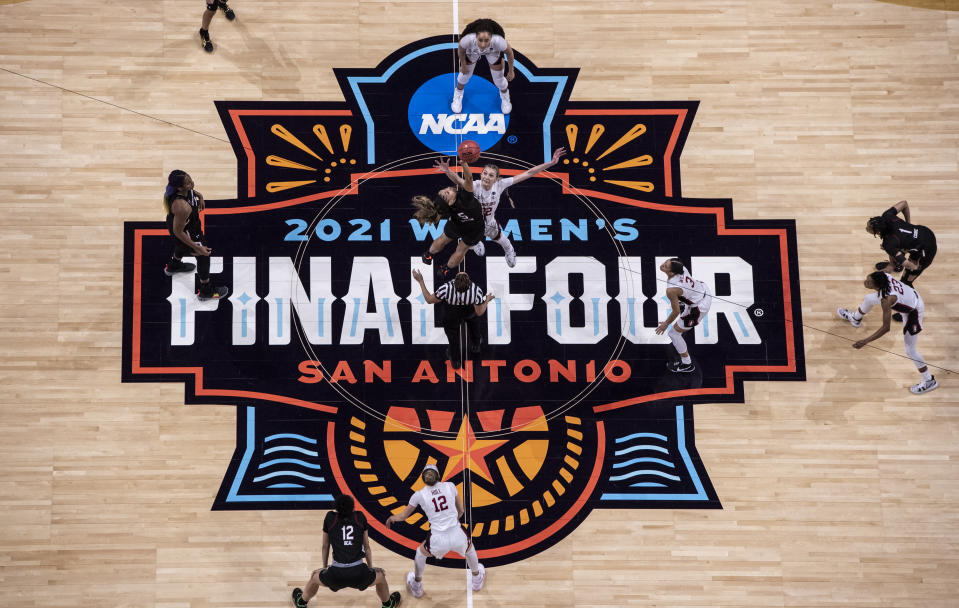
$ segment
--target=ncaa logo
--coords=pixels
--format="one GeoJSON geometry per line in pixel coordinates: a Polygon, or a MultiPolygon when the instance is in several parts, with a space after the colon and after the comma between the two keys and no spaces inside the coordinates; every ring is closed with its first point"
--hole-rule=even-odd
{"type": "Polygon", "coordinates": [[[466,86],[462,113],[456,114],[449,108],[456,79],[456,72],[433,77],[417,89],[410,101],[408,109],[408,118],[410,129],[423,144],[432,150],[446,154],[454,154],[459,143],[465,139],[475,140],[482,150],[487,150],[496,144],[505,133],[509,123],[509,116],[501,113],[499,91],[491,82],[480,77],[471,78],[466,86]]]}

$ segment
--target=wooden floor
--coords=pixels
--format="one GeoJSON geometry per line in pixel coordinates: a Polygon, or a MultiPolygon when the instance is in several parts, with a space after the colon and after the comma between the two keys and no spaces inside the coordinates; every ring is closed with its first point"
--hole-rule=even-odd
{"type": "MultiPolygon", "coordinates": [[[[583,66],[572,98],[580,100],[701,100],[682,161],[685,196],[732,197],[737,218],[797,218],[808,382],[748,384],[746,405],[703,405],[696,409],[697,442],[724,510],[595,511],[570,537],[530,561],[489,571],[487,589],[473,597],[474,606],[772,606],[943,607],[959,605],[959,375],[959,302],[957,298],[959,233],[959,12],[872,1],[691,0],[506,2],[490,0],[459,3],[461,20],[489,14],[505,24],[510,42],[542,67],[583,66]],[[879,255],[878,244],[863,232],[864,219],[908,198],[916,221],[935,229],[940,256],[917,284],[925,299],[927,326],[918,345],[942,384],[936,392],[917,398],[905,389],[919,379],[895,331],[862,352],[849,347],[853,329],[835,319],[836,305],[854,305],[864,296],[860,280],[879,255]]],[[[318,564],[321,514],[307,511],[211,512],[210,507],[235,444],[235,411],[229,407],[184,406],[181,384],[120,384],[122,222],[161,219],[159,192],[170,169],[187,168],[208,198],[227,198],[235,191],[236,162],[214,110],[213,99],[340,100],[331,67],[370,67],[410,40],[452,31],[450,1],[234,0],[237,22],[214,19],[215,54],[203,54],[196,38],[202,1],[113,2],[29,0],[0,7],[0,347],[0,606],[257,606],[286,606],[290,589],[318,564]]],[[[431,602],[411,600],[409,605],[466,606],[462,575],[434,568],[426,573],[431,602]]],[[[321,593],[313,605],[374,606],[373,593],[321,593]]],[[[409,562],[380,548],[373,557],[401,590],[409,562]]]]}

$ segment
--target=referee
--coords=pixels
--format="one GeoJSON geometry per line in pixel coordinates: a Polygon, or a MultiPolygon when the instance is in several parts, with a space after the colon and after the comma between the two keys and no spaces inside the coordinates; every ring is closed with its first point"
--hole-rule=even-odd
{"type": "Polygon", "coordinates": [[[462,365],[459,349],[459,328],[463,323],[467,324],[471,354],[479,353],[482,342],[479,319],[486,311],[488,302],[496,297],[492,294],[485,294],[483,289],[471,281],[466,272],[459,272],[454,279],[439,286],[434,294],[430,294],[426,287],[421,273],[417,270],[413,270],[412,275],[419,284],[425,301],[430,304],[442,302],[446,304],[443,324],[449,343],[445,354],[455,369],[462,365]]]}

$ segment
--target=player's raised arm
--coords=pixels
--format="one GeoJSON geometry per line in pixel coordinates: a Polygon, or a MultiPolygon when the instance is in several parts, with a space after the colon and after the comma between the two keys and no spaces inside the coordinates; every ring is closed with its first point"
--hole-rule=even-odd
{"type": "MultiPolygon", "coordinates": [[[[437,170],[443,173],[456,185],[461,188],[465,188],[464,179],[455,172],[450,169],[448,159],[444,157],[435,161],[434,166],[437,170]]],[[[470,186],[470,192],[472,187],[470,186]]]]}
{"type": "Polygon", "coordinates": [[[512,185],[515,185],[524,181],[547,169],[552,167],[558,163],[559,159],[563,157],[566,153],[565,147],[562,147],[555,150],[550,161],[533,167],[522,173],[514,176],[512,185]]]}
{"type": "Polygon", "coordinates": [[[462,182],[463,180],[462,188],[469,192],[473,192],[473,178],[470,166],[465,160],[461,160],[462,174],[462,182]]]}

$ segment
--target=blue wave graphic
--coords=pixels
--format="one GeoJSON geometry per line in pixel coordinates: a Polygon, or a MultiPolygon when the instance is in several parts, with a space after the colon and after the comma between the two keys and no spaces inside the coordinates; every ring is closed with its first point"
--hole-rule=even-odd
{"type": "Polygon", "coordinates": [[[317,445],[317,440],[312,438],[292,433],[282,433],[278,434],[271,435],[265,438],[264,441],[268,442],[279,439],[296,439],[313,445],[317,445]]]}
{"type": "Polygon", "coordinates": [[[642,450],[650,450],[668,454],[668,449],[663,447],[646,444],[634,446],[620,450],[615,451],[614,454],[616,456],[627,454],[635,451],[642,450]]]}
{"type": "Polygon", "coordinates": [[[264,481],[265,480],[280,476],[292,476],[302,478],[310,481],[321,482],[325,480],[323,477],[318,477],[305,474],[297,471],[289,470],[283,470],[266,474],[253,479],[254,482],[264,481]]]}
{"type": "Polygon", "coordinates": [[[630,484],[630,487],[667,487],[666,484],[655,482],[640,482],[636,483],[630,484]]]}
{"type": "Polygon", "coordinates": [[[289,458],[278,458],[259,464],[258,469],[264,468],[278,464],[291,464],[318,470],[322,469],[321,465],[309,463],[299,459],[289,458]]]}
{"type": "Polygon", "coordinates": [[[314,457],[318,457],[318,452],[309,450],[295,446],[287,446],[278,446],[266,449],[263,453],[266,455],[280,451],[292,451],[302,453],[314,457]]]}
{"type": "Polygon", "coordinates": [[[300,484],[288,483],[279,483],[273,484],[268,486],[268,488],[304,488],[304,486],[300,484]]]}
{"type": "Polygon", "coordinates": [[[631,478],[640,475],[652,475],[670,479],[674,481],[680,481],[680,477],[667,473],[650,469],[643,469],[634,471],[621,475],[609,477],[610,481],[619,481],[631,478]]]}
{"type": "Polygon", "coordinates": [[[629,435],[617,438],[614,441],[614,443],[621,443],[629,441],[636,438],[648,438],[657,439],[661,441],[665,442],[669,439],[665,436],[660,434],[654,433],[635,433],[629,435]]]}
{"type": "Polygon", "coordinates": [[[657,458],[647,457],[641,458],[634,458],[627,461],[613,464],[613,469],[626,467],[636,463],[653,463],[660,464],[667,467],[675,468],[675,464],[669,461],[657,458]]]}

